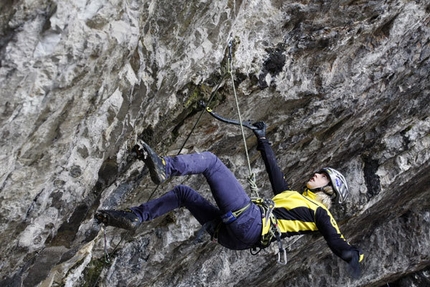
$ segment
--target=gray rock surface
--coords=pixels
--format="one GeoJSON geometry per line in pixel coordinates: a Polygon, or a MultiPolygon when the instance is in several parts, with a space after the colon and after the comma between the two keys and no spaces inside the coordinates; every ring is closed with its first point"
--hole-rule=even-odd
{"type": "MultiPolygon", "coordinates": [[[[0,231],[0,286],[388,286],[430,286],[430,132],[429,107],[430,5],[428,1],[283,1],[273,0],[231,1],[184,0],[136,1],[95,1],[13,0],[0,2],[0,231]],[[130,152],[138,137],[143,137],[162,155],[208,150],[218,155],[246,186],[249,173],[240,128],[217,121],[200,109],[199,100],[211,101],[210,106],[227,118],[238,118],[234,95],[236,91],[242,118],[265,122],[269,125],[268,134],[291,186],[298,190],[312,171],[326,165],[334,166],[345,174],[350,185],[351,195],[344,206],[334,206],[333,212],[346,238],[364,250],[363,275],[358,281],[350,279],[344,262],[331,253],[322,237],[309,235],[285,239],[289,261],[287,267],[276,264],[276,246],[253,256],[247,251],[228,251],[206,238],[201,244],[194,241],[200,227],[187,210],[180,209],[129,232],[109,227],[104,231],[93,220],[94,211],[101,208],[122,208],[139,204],[162,194],[178,183],[188,184],[210,199],[209,188],[201,176],[177,178],[157,188],[151,183],[144,163],[135,160],[130,152]]],[[[261,196],[270,196],[270,186],[252,132],[244,130],[252,170],[256,175],[261,196]]]]}

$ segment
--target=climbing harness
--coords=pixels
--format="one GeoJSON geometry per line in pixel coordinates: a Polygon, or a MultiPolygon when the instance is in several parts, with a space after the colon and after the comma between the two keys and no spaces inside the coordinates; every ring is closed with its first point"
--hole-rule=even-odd
{"type": "Polygon", "coordinates": [[[251,203],[248,203],[247,205],[240,209],[235,211],[230,211],[225,214],[221,216],[222,222],[225,224],[229,224],[233,222],[246,210],[251,206],[251,203]]]}
{"type": "Polygon", "coordinates": [[[281,231],[278,225],[276,216],[272,213],[275,207],[275,203],[271,199],[263,198],[252,198],[252,202],[257,205],[260,209],[262,213],[263,221],[263,230],[260,243],[256,246],[250,250],[252,255],[256,255],[263,249],[269,246],[273,239],[275,237],[278,244],[279,250],[277,254],[278,259],[277,261],[279,264],[286,265],[288,261],[287,260],[287,253],[286,248],[283,247],[281,237],[281,231]],[[259,248],[259,250],[256,249],[259,248]]]}

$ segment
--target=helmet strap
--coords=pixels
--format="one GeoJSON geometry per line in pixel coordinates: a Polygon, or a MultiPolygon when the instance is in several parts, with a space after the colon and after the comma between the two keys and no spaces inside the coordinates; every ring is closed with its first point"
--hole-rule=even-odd
{"type": "Polygon", "coordinates": [[[333,189],[331,185],[329,183],[328,185],[321,187],[313,189],[308,189],[311,191],[315,193],[318,192],[322,192],[330,196],[332,200],[333,199],[336,198],[336,194],[333,189]],[[328,193],[326,189],[328,187],[330,187],[331,188],[333,193],[331,194],[328,193]]]}

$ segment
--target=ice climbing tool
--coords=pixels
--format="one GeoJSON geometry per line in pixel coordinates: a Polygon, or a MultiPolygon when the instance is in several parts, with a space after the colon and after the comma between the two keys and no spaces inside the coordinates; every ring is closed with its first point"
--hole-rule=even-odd
{"type": "Polygon", "coordinates": [[[207,112],[216,119],[228,124],[239,125],[241,125],[247,128],[253,130],[258,128],[254,126],[253,126],[251,121],[243,121],[241,122],[237,120],[232,119],[228,119],[222,116],[217,113],[211,108],[202,100],[199,101],[199,106],[205,109],[206,111],[207,112]]]}

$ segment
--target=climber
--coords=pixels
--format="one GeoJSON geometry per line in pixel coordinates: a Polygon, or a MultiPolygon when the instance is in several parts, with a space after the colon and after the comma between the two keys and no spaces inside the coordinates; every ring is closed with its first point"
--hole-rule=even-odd
{"type": "Polygon", "coordinates": [[[262,122],[257,122],[254,132],[258,139],[257,149],[261,152],[275,196],[269,202],[274,203],[273,208],[265,208],[264,201],[252,201],[231,171],[213,154],[209,152],[196,153],[171,157],[159,157],[145,142],[141,141],[139,151],[140,157],[148,167],[152,181],[157,184],[161,184],[170,177],[194,174],[203,174],[209,185],[217,206],[212,204],[193,189],[184,185],[179,185],[160,197],[149,201],[140,205],[123,210],[98,210],[95,217],[98,222],[103,224],[126,229],[136,229],[142,222],[151,220],[182,206],[186,207],[210,235],[218,241],[222,246],[235,250],[240,250],[258,247],[264,248],[273,241],[288,236],[318,231],[323,235],[331,250],[350,265],[353,278],[359,278],[361,270],[359,262],[363,259],[363,255],[359,249],[349,244],[342,235],[333,217],[328,209],[333,199],[341,203],[348,194],[348,188],[344,177],[337,171],[331,168],[325,168],[315,173],[307,182],[302,194],[295,191],[290,191],[276,160],[274,153],[266,136],[266,125],[262,122]],[[280,236],[270,236],[275,224],[280,236]],[[266,220],[270,215],[271,221],[266,220]]]}

